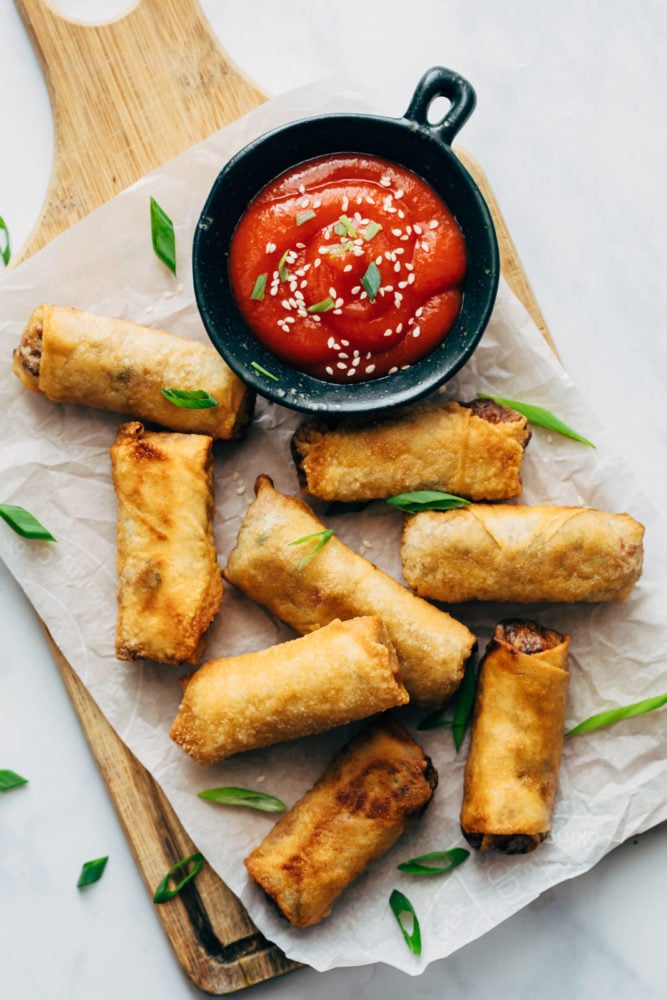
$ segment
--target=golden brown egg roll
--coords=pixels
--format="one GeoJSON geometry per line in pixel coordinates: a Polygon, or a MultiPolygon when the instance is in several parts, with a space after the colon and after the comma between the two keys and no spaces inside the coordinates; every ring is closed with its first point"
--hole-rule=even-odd
{"type": "Polygon", "coordinates": [[[401,551],[403,571],[406,581],[420,596],[448,603],[468,601],[561,602],[598,602],[626,598],[642,572],[644,527],[627,513],[613,514],[589,508],[541,505],[478,505],[447,511],[424,511],[405,519],[401,551]]]}
{"type": "Polygon", "coordinates": [[[530,621],[508,620],[498,625],[486,651],[480,670],[469,754],[466,763],[460,828],[470,844],[481,851],[492,849],[508,854],[527,853],[535,849],[550,830],[564,736],[568,682],[568,658],[569,637],[530,621]]]}
{"type": "Polygon", "coordinates": [[[20,343],[13,353],[12,370],[26,387],[57,402],[80,404],[124,414],[177,431],[193,431],[224,439],[242,436],[252,413],[254,395],[229,368],[213,347],[172,334],[120,319],[112,319],[73,308],[44,304],[34,310],[28,321],[20,343]],[[204,409],[186,409],[173,404],[161,394],[161,389],[205,390],[217,401],[217,406],[204,409]]]}
{"type": "Polygon", "coordinates": [[[170,734],[172,739],[198,763],[209,764],[237,753],[328,730],[408,702],[409,698],[402,682],[399,662],[382,623],[378,617],[362,617],[343,622],[336,620],[314,633],[256,652],[209,661],[193,674],[186,684],[181,704],[170,734]]]}
{"type": "Polygon", "coordinates": [[[418,406],[370,421],[359,418],[346,418],[333,428],[317,420],[305,421],[292,438],[292,451],[303,490],[320,499],[346,502],[371,500],[422,489],[434,489],[476,500],[500,500],[518,496],[521,491],[520,471],[525,447],[530,437],[526,418],[518,412],[489,400],[476,400],[470,403],[438,402],[418,406]]]}
{"type": "Polygon", "coordinates": [[[122,424],[111,448],[112,475],[118,501],[117,548],[117,602],[116,657],[125,660],[144,658],[172,664],[198,662],[203,652],[206,631],[220,607],[223,597],[222,571],[218,565],[212,524],[214,511],[212,463],[212,440],[211,436],[168,432],[146,432],[140,422],[122,424]]]}
{"type": "Polygon", "coordinates": [[[404,682],[413,703],[420,706],[441,706],[453,693],[462,680],[465,664],[475,644],[475,637],[466,627],[444,612],[415,596],[409,590],[333,536],[304,566],[303,557],[316,545],[316,540],[299,545],[290,544],[306,536],[324,530],[324,526],[302,499],[281,495],[267,476],[260,476],[255,484],[256,498],[249,507],[223,573],[226,579],[302,634],[314,631],[335,618],[346,619],[360,615],[377,615],[383,619],[402,665],[404,682]]]}
{"type": "Polygon", "coordinates": [[[386,853],[404,832],[410,828],[428,806],[438,779],[431,761],[403,727],[387,713],[366,727],[342,749],[319,780],[273,828],[245,861],[249,874],[275,902],[285,917],[295,926],[304,927],[316,924],[329,915],[338,896],[375,859],[386,853]]]}

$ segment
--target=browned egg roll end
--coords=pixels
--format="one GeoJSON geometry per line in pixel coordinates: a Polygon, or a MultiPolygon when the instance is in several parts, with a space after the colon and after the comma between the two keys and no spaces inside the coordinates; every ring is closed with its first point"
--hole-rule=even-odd
{"type": "Polygon", "coordinates": [[[292,925],[305,928],[318,923],[331,913],[334,903],[346,887],[363,872],[372,861],[386,853],[426,810],[437,784],[438,775],[430,760],[401,724],[389,713],[385,713],[366,727],[344,747],[317,782],[280,820],[245,860],[246,869],[292,925]]]}
{"type": "Polygon", "coordinates": [[[42,346],[42,340],[43,328],[42,323],[43,307],[39,306],[32,312],[24,329],[20,343],[13,353],[12,358],[12,371],[28,389],[34,392],[39,392],[39,375],[42,346]]]}
{"type": "Polygon", "coordinates": [[[480,851],[493,850],[507,854],[523,854],[533,851],[549,833],[562,750],[569,674],[567,660],[569,637],[525,619],[510,619],[498,624],[481,664],[469,755],[466,762],[461,819],[461,832],[473,848],[480,851]]]}

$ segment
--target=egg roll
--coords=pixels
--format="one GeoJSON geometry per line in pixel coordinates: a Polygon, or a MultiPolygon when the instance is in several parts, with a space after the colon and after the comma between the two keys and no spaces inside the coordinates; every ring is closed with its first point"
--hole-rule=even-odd
{"type": "Polygon", "coordinates": [[[198,663],[204,649],[206,631],[220,607],[224,596],[221,569],[218,563],[213,532],[214,501],[211,436],[169,432],[147,432],[139,421],[122,424],[110,449],[113,481],[118,500],[117,543],[117,600],[116,657],[125,661],[143,658],[171,664],[198,663]]]}
{"type": "Polygon", "coordinates": [[[386,853],[426,810],[439,778],[430,760],[401,724],[388,713],[367,726],[343,748],[317,782],[274,827],[244,861],[249,874],[273,900],[290,923],[300,928],[314,925],[330,914],[335,902],[345,888],[365,870],[371,862],[386,853]]]}
{"type": "Polygon", "coordinates": [[[404,578],[419,596],[447,603],[475,600],[531,603],[538,602],[596,602],[626,599],[642,572],[644,527],[627,513],[609,513],[585,507],[538,505],[473,505],[449,511],[425,511],[405,518],[401,552],[404,578]]]}
{"type": "Polygon", "coordinates": [[[465,768],[461,828],[466,840],[476,849],[483,851],[492,849],[507,854],[523,854],[534,850],[550,831],[564,736],[569,673],[568,658],[569,637],[529,621],[511,619],[498,624],[481,663],[469,752],[465,768]]]}
{"type": "Polygon", "coordinates": [[[384,622],[401,661],[404,682],[413,704],[438,708],[453,694],[462,680],[465,664],[475,644],[475,637],[465,626],[441,610],[415,596],[405,587],[335,537],[331,537],[311,558],[305,558],[316,546],[317,538],[302,544],[293,544],[306,536],[323,532],[324,526],[302,499],[279,494],[268,476],[259,476],[255,485],[256,497],[248,508],[223,574],[226,579],[301,634],[312,632],[335,618],[346,619],[361,615],[378,615],[384,622]]]}
{"type": "Polygon", "coordinates": [[[517,497],[521,491],[521,464],[530,433],[526,418],[518,412],[489,400],[479,400],[467,403],[439,401],[406,409],[378,419],[346,418],[332,428],[315,419],[307,420],[293,435],[291,446],[303,491],[322,500],[345,502],[365,501],[423,489],[439,490],[475,500],[497,500],[517,497]]]}
{"type": "Polygon", "coordinates": [[[408,702],[396,653],[379,618],[367,616],[343,622],[336,620],[314,633],[255,652],[210,661],[198,669],[187,682],[179,710],[170,733],[172,739],[199,764],[210,764],[241,752],[328,730],[408,702]]]}
{"type": "Polygon", "coordinates": [[[242,436],[252,415],[254,395],[229,368],[213,347],[169,333],[124,320],[105,317],[73,308],[42,303],[30,316],[19,345],[13,352],[12,370],[27,388],[56,402],[80,404],[128,415],[134,419],[158,424],[171,430],[197,432],[224,439],[242,436]],[[218,405],[203,409],[187,409],[174,404],[162,395],[161,389],[202,390],[208,392],[218,405]]]}

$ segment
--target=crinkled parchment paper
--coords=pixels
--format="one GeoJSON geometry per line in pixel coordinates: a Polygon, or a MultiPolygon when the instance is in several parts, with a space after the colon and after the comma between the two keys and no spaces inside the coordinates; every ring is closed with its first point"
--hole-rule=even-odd
{"type": "MultiPolygon", "coordinates": [[[[416,733],[421,714],[408,708],[400,715],[436,764],[441,781],[429,811],[408,835],[346,891],[329,919],[309,930],[290,929],[247,878],[242,860],[269,829],[275,817],[243,809],[226,809],[196,798],[196,791],[224,784],[264,789],[292,804],[314,781],[359,725],[241,756],[205,769],[191,761],[167,736],[179,704],[178,668],[114,659],[115,599],[115,501],[108,452],[122,416],[56,404],[27,392],[10,372],[11,353],[34,306],[52,302],[126,318],[206,341],[195,305],[190,275],[190,245],[198,214],[222,163],[253,136],[287,120],[333,110],[367,110],[357,98],[317,85],[277,98],[152,173],[69,230],[0,283],[0,422],[0,501],[25,506],[55,534],[58,544],[23,541],[0,521],[0,553],[60,647],[123,740],[160,783],[195,843],[247,908],[259,929],[293,958],[320,970],[383,961],[413,975],[492,928],[552,885],[583,872],[624,839],[667,818],[667,766],[664,752],[665,712],[656,712],[566,742],[552,836],[527,857],[472,856],[449,876],[419,880],[396,871],[396,864],[410,856],[462,844],[458,823],[466,745],[457,757],[448,729],[416,733]],[[152,194],[176,223],[178,277],[173,278],[151,250],[148,204],[152,194]],[[423,929],[423,956],[417,959],[405,947],[387,902],[395,886],[413,901],[423,929]]],[[[503,282],[493,318],[473,359],[446,388],[447,397],[469,399],[481,390],[545,405],[598,444],[597,451],[536,428],[525,458],[523,501],[582,504],[631,513],[647,525],[645,574],[627,602],[594,606],[463,606],[453,610],[476,634],[483,650],[497,620],[518,613],[573,635],[568,726],[602,709],[664,692],[667,589],[661,569],[667,562],[666,530],[526,313],[503,282]]],[[[226,562],[258,474],[269,473],[281,491],[299,494],[287,444],[300,416],[261,400],[246,442],[215,445],[216,535],[221,565],[226,562]]],[[[228,585],[223,606],[209,636],[207,658],[266,647],[293,635],[228,585]]],[[[336,534],[399,580],[400,515],[380,502],[359,513],[329,518],[336,534]]]]}

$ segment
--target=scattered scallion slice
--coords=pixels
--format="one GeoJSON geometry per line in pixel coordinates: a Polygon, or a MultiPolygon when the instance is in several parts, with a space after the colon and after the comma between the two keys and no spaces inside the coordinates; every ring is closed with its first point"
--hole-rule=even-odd
{"type": "Polygon", "coordinates": [[[478,398],[489,399],[501,405],[508,406],[525,416],[529,423],[536,425],[594,448],[596,447],[593,443],[568,426],[548,410],[539,406],[484,393],[477,393],[478,398]]]}
{"type": "Polygon", "coordinates": [[[244,806],[267,812],[275,813],[285,811],[286,804],[276,797],[266,793],[238,787],[229,786],[227,787],[214,788],[198,792],[198,797],[206,800],[234,806],[244,806]]]}
{"type": "Polygon", "coordinates": [[[156,904],[162,904],[172,899],[181,892],[186,884],[195,878],[204,863],[205,859],[201,853],[197,852],[177,862],[170,868],[157,887],[152,901],[156,904]],[[184,869],[191,864],[192,866],[183,879],[175,885],[173,889],[169,889],[168,887],[174,873],[180,869],[184,869]]]}
{"type": "Polygon", "coordinates": [[[214,407],[218,405],[217,400],[204,390],[184,390],[167,388],[160,390],[162,395],[170,402],[179,407],[189,409],[204,409],[214,407]]]}
{"type": "Polygon", "coordinates": [[[375,221],[371,221],[362,235],[364,240],[368,242],[376,236],[382,229],[382,225],[375,221]]]}
{"type": "Polygon", "coordinates": [[[264,298],[268,274],[266,273],[261,273],[256,279],[252,290],[250,296],[252,300],[262,301],[264,298]]]}
{"type": "Polygon", "coordinates": [[[338,222],[334,225],[334,231],[337,235],[342,236],[346,235],[352,239],[357,239],[357,233],[352,222],[347,215],[343,214],[339,218],[338,222]]]}
{"type": "Polygon", "coordinates": [[[565,733],[565,738],[607,726],[622,720],[651,712],[667,704],[667,694],[662,694],[639,702],[595,714],[565,733]]]}
{"type": "Polygon", "coordinates": [[[0,772],[0,792],[4,792],[28,783],[28,780],[10,769],[2,769],[0,772]]]}
{"type": "Polygon", "coordinates": [[[316,218],[316,212],[313,210],[309,210],[297,214],[296,219],[296,227],[300,226],[314,218],[316,218]]]}
{"type": "Polygon", "coordinates": [[[250,367],[252,368],[260,374],[274,381],[279,381],[278,377],[273,374],[264,368],[258,363],[254,361],[250,362],[250,367]]]}
{"type": "Polygon", "coordinates": [[[466,848],[453,848],[447,850],[432,852],[413,858],[396,866],[400,871],[410,874],[431,876],[447,873],[461,864],[469,857],[470,853],[466,848]]]}
{"type": "Polygon", "coordinates": [[[414,908],[406,896],[398,890],[393,890],[389,900],[390,906],[409,949],[417,956],[421,955],[422,947],[420,925],[414,908]],[[412,923],[411,930],[409,926],[410,919],[412,923]]]}
{"type": "Polygon", "coordinates": [[[470,504],[469,500],[444,492],[432,490],[421,490],[396,495],[386,499],[386,503],[406,513],[415,513],[425,510],[448,510],[463,507],[470,504]]]}
{"type": "Polygon", "coordinates": [[[19,536],[29,539],[51,541],[57,541],[54,537],[31,513],[21,506],[4,504],[0,504],[0,516],[19,536]]]}
{"type": "Polygon", "coordinates": [[[280,281],[284,282],[289,280],[289,272],[287,266],[287,258],[290,252],[289,247],[282,255],[278,264],[278,272],[280,281]]]}
{"type": "Polygon", "coordinates": [[[342,244],[335,246],[328,251],[330,257],[338,255],[351,251],[355,246],[354,241],[349,240],[342,244]]]}
{"type": "Polygon", "coordinates": [[[150,197],[150,214],[152,243],[154,251],[160,260],[176,275],[176,256],[174,227],[171,219],[153,197],[150,197]]]}
{"type": "Polygon", "coordinates": [[[334,300],[330,296],[306,308],[308,313],[321,313],[326,312],[334,308],[335,306],[334,300]]]}
{"type": "Polygon", "coordinates": [[[381,285],[381,275],[375,261],[371,261],[364,275],[361,280],[361,283],[367,293],[370,303],[374,302],[381,285]]]}
{"type": "Polygon", "coordinates": [[[466,729],[472,714],[475,699],[476,687],[476,675],[473,660],[469,659],[466,665],[464,676],[456,696],[452,725],[452,734],[457,754],[461,747],[466,729]]]}
{"type": "Polygon", "coordinates": [[[11,258],[11,251],[9,231],[4,219],[0,216],[0,232],[1,236],[0,241],[0,255],[2,258],[5,266],[8,266],[11,258]]]}
{"type": "Polygon", "coordinates": [[[297,567],[300,571],[323,547],[330,539],[333,535],[333,529],[324,529],[321,531],[306,535],[289,543],[291,545],[299,545],[318,538],[317,544],[314,547],[300,562],[297,567]]]}
{"type": "Polygon", "coordinates": [[[85,862],[82,867],[77,883],[77,888],[82,888],[98,881],[102,876],[108,861],[108,856],[85,862]]]}

